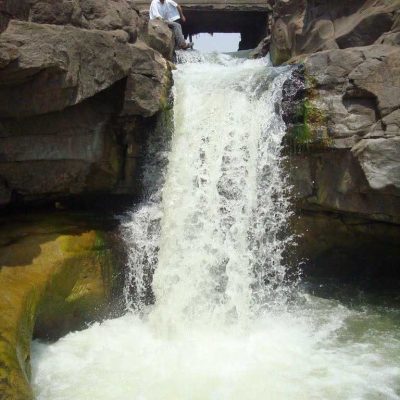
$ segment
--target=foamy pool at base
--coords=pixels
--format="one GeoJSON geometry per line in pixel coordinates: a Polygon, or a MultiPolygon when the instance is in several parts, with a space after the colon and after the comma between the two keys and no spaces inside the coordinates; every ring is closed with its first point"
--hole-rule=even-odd
{"type": "Polygon", "coordinates": [[[301,309],[290,312],[267,314],[258,321],[247,326],[232,325],[184,326],[177,331],[160,329],[154,321],[144,321],[132,314],[92,326],[87,330],[70,334],[53,345],[33,343],[33,383],[38,400],[252,400],[313,400],[400,399],[400,340],[399,314],[394,314],[396,318],[381,314],[376,310],[352,311],[336,302],[307,296],[301,309]]]}

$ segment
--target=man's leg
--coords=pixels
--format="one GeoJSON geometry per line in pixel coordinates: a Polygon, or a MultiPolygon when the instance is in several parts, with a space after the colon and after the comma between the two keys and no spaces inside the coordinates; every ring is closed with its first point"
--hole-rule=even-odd
{"type": "Polygon", "coordinates": [[[182,28],[180,24],[176,22],[168,22],[168,24],[173,30],[175,35],[176,43],[179,48],[185,47],[186,45],[186,43],[183,35],[182,28]]]}

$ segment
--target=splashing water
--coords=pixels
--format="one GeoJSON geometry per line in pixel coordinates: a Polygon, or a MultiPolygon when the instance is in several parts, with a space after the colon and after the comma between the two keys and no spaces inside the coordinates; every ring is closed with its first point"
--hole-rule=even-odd
{"type": "Polygon", "coordinates": [[[34,389],[39,400],[112,400],[197,400],[400,399],[400,331],[397,312],[372,308],[349,309],[338,302],[302,294],[294,282],[287,279],[289,268],[284,263],[284,254],[294,241],[286,226],[290,217],[289,186],[284,172],[281,144],[285,129],[279,110],[283,84],[291,76],[290,68],[274,68],[265,60],[239,60],[226,55],[183,52],[178,55],[180,64],[174,74],[174,131],[169,143],[170,132],[161,125],[150,138],[144,181],[147,191],[145,199],[123,222],[122,231],[130,253],[125,295],[129,312],[123,317],[94,325],[82,332],[71,333],[53,345],[35,343],[33,350],[34,389]]]}
{"type": "Polygon", "coordinates": [[[145,304],[151,301],[152,295],[150,289],[152,276],[158,261],[158,252],[160,229],[160,223],[162,215],[162,189],[164,185],[166,168],[170,148],[171,132],[170,116],[166,113],[159,118],[156,129],[149,132],[149,139],[145,149],[146,161],[142,176],[142,182],[145,192],[144,200],[122,220],[121,232],[128,249],[128,269],[124,289],[124,296],[127,309],[131,311],[142,311],[145,304]]]}

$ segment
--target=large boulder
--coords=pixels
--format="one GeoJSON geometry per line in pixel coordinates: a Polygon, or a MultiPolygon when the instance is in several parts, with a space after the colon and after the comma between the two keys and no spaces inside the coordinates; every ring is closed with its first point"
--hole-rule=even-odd
{"type": "Polygon", "coordinates": [[[364,93],[370,93],[372,97],[376,98],[378,111],[383,116],[387,115],[400,107],[400,48],[396,46],[375,45],[365,49],[362,57],[366,59],[350,72],[348,79],[354,87],[347,90],[351,96],[354,92],[354,96],[365,97],[364,93]]]}
{"type": "Polygon", "coordinates": [[[399,200],[398,205],[400,205],[400,132],[394,137],[376,137],[372,139],[362,139],[352,148],[352,152],[358,160],[371,189],[392,192],[399,194],[399,200]]]}
{"type": "Polygon", "coordinates": [[[160,53],[164,57],[169,60],[172,60],[174,49],[174,45],[175,41],[172,29],[162,20],[158,19],[153,19],[148,22],[142,36],[148,45],[160,53]]]}
{"type": "Polygon", "coordinates": [[[73,27],[68,27],[38,24],[26,22],[12,21],[7,30],[0,37],[0,48],[7,48],[1,54],[6,53],[5,60],[1,62],[7,65],[0,70],[0,117],[21,117],[58,111],[78,103],[87,98],[91,97],[127,76],[135,61],[137,54],[127,42],[127,38],[111,32],[84,30],[73,27]]]}
{"type": "Polygon", "coordinates": [[[112,299],[118,292],[118,272],[117,253],[113,252],[114,244],[109,231],[99,227],[98,222],[77,216],[63,214],[51,216],[47,214],[20,218],[16,221],[1,221],[0,238],[0,399],[28,400],[33,398],[29,383],[30,377],[30,351],[32,336],[44,339],[55,339],[72,330],[84,328],[86,323],[102,318],[111,311],[112,299]]]}
{"type": "Polygon", "coordinates": [[[123,107],[121,115],[125,116],[130,115],[141,115],[147,117],[152,116],[167,106],[168,100],[169,89],[171,85],[171,75],[169,63],[155,51],[142,43],[138,42],[134,47],[140,49],[140,57],[139,67],[132,70],[127,80],[123,107]]]}

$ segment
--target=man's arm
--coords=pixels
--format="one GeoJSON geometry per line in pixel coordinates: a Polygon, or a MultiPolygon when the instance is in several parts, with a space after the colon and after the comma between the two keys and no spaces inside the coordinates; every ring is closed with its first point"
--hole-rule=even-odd
{"type": "Polygon", "coordinates": [[[183,13],[183,11],[180,5],[178,4],[177,3],[177,8],[180,15],[181,20],[184,22],[186,22],[186,18],[183,13]]]}

